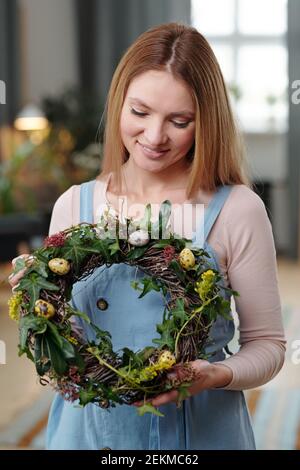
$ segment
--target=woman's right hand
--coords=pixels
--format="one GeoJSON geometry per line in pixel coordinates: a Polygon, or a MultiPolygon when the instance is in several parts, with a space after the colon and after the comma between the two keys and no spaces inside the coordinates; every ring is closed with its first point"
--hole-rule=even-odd
{"type": "Polygon", "coordinates": [[[8,276],[8,281],[9,283],[12,287],[12,291],[14,292],[18,286],[21,279],[24,275],[26,271],[31,264],[34,259],[33,255],[27,254],[22,254],[12,260],[12,266],[14,270],[16,263],[18,259],[22,258],[26,261],[27,260],[26,264],[27,266],[16,274],[12,273],[8,276]]]}

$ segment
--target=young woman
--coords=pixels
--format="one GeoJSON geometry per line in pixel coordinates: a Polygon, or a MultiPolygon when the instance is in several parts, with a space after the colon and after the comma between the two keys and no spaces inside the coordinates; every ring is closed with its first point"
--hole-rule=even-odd
{"type": "MultiPolygon", "coordinates": [[[[213,343],[207,349],[212,354],[209,360],[196,360],[192,364],[197,372],[197,379],[189,389],[190,395],[180,408],[176,408],[177,390],[162,394],[151,401],[160,408],[166,417],[161,418],[147,414],[139,418],[135,406],[118,406],[108,411],[91,404],[81,408],[57,395],[52,405],[48,423],[47,449],[98,449],[106,447],[113,449],[255,449],[255,443],[246,404],[242,390],[259,386],[271,380],[280,370],[284,362],[285,345],[277,280],[276,259],[271,227],[262,201],[250,188],[242,169],[242,150],[221,71],[211,48],[203,36],[194,28],[175,23],[158,26],[142,34],[126,52],[115,71],[108,97],[102,172],[96,180],[73,186],[61,195],[54,206],[50,229],[50,235],[82,221],[96,224],[106,204],[121,217],[140,218],[142,210],[149,201],[153,206],[154,220],[160,203],[168,199],[174,204],[205,204],[204,227],[198,228],[196,210],[192,210],[193,226],[183,235],[192,239],[201,228],[204,234],[203,245],[211,255],[214,266],[223,273],[226,284],[241,294],[236,300],[240,334],[240,351],[228,358],[223,350],[234,335],[234,322],[219,318],[212,330],[213,343]]],[[[136,350],[150,344],[155,332],[155,325],[160,322],[163,310],[160,294],[154,293],[139,300],[129,281],[136,276],[135,268],[121,264],[97,270],[87,279],[74,285],[72,301],[77,308],[88,313],[92,321],[111,333],[115,350],[126,346],[136,350]]],[[[87,337],[92,338],[92,332],[81,322],[87,337]]],[[[19,279],[13,278],[10,282],[15,286],[19,279]]]]}

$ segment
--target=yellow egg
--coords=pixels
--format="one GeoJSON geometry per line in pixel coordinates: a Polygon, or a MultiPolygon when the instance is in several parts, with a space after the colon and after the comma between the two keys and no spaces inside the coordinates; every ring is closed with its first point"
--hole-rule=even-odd
{"type": "Polygon", "coordinates": [[[59,275],[64,275],[68,273],[70,269],[70,263],[66,260],[62,258],[54,258],[49,261],[48,265],[51,271],[59,275]]]}
{"type": "Polygon", "coordinates": [[[50,303],[42,299],[38,299],[35,303],[35,312],[37,315],[42,317],[48,319],[54,316],[55,314],[55,310],[54,306],[50,303]]]}
{"type": "Polygon", "coordinates": [[[160,366],[164,366],[165,368],[169,368],[173,366],[176,362],[175,356],[169,351],[166,350],[162,352],[159,357],[158,362],[160,366]]]}
{"type": "Polygon", "coordinates": [[[195,258],[193,253],[189,248],[185,248],[180,252],[179,257],[179,262],[182,267],[186,270],[193,268],[195,265],[195,258]]]}

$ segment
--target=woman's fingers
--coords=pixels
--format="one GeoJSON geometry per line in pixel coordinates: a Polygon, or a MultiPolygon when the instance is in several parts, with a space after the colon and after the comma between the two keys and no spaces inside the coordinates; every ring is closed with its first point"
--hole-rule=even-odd
{"type": "Polygon", "coordinates": [[[16,273],[11,273],[8,277],[8,281],[10,285],[11,285],[13,289],[12,288],[13,293],[14,291],[19,284],[20,279],[23,277],[27,269],[27,267],[31,265],[35,257],[29,254],[23,254],[17,257],[15,257],[12,261],[12,265],[14,270],[17,260],[22,258],[26,261],[28,266],[16,273]]]}
{"type": "Polygon", "coordinates": [[[178,391],[176,390],[172,390],[169,392],[160,394],[158,396],[151,400],[152,405],[156,407],[169,403],[174,402],[176,402],[178,398],[178,391]]]}

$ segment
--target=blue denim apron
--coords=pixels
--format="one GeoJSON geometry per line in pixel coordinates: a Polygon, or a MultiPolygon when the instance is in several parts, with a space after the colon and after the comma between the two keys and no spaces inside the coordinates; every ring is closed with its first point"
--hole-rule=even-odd
{"type": "MultiPolygon", "coordinates": [[[[108,410],[102,409],[92,403],[80,408],[78,402],[70,403],[57,394],[54,399],[50,411],[47,430],[47,449],[98,449],[108,447],[114,450],[149,449],[161,450],[240,449],[255,449],[254,437],[243,392],[218,389],[204,391],[185,400],[179,410],[173,402],[159,407],[165,417],[158,417],[147,413],[142,417],[138,416],[135,406],[118,405],[108,410]]],[[[116,263],[110,267],[102,266],[98,268],[87,278],[73,285],[72,300],[74,307],[89,314],[92,322],[112,334],[112,341],[115,351],[126,346],[136,351],[152,344],[152,339],[157,336],[156,324],[161,322],[164,303],[160,293],[151,291],[143,299],[138,299],[139,292],[130,287],[130,281],[142,279],[145,275],[136,267],[116,263]],[[108,305],[105,310],[100,310],[97,306],[98,299],[105,299],[108,305]]],[[[211,353],[210,362],[219,361],[225,358],[224,348],[234,335],[234,323],[219,316],[211,331],[212,342],[205,351],[211,353]]],[[[213,251],[206,241],[211,229],[221,210],[231,189],[230,185],[219,188],[205,212],[204,223],[204,248],[210,253],[212,265],[219,270],[218,264],[213,251]]],[[[80,222],[93,223],[93,193],[95,180],[81,184],[80,211],[80,222]]],[[[79,325],[83,327],[88,340],[95,339],[94,331],[79,318],[79,325]]]]}

